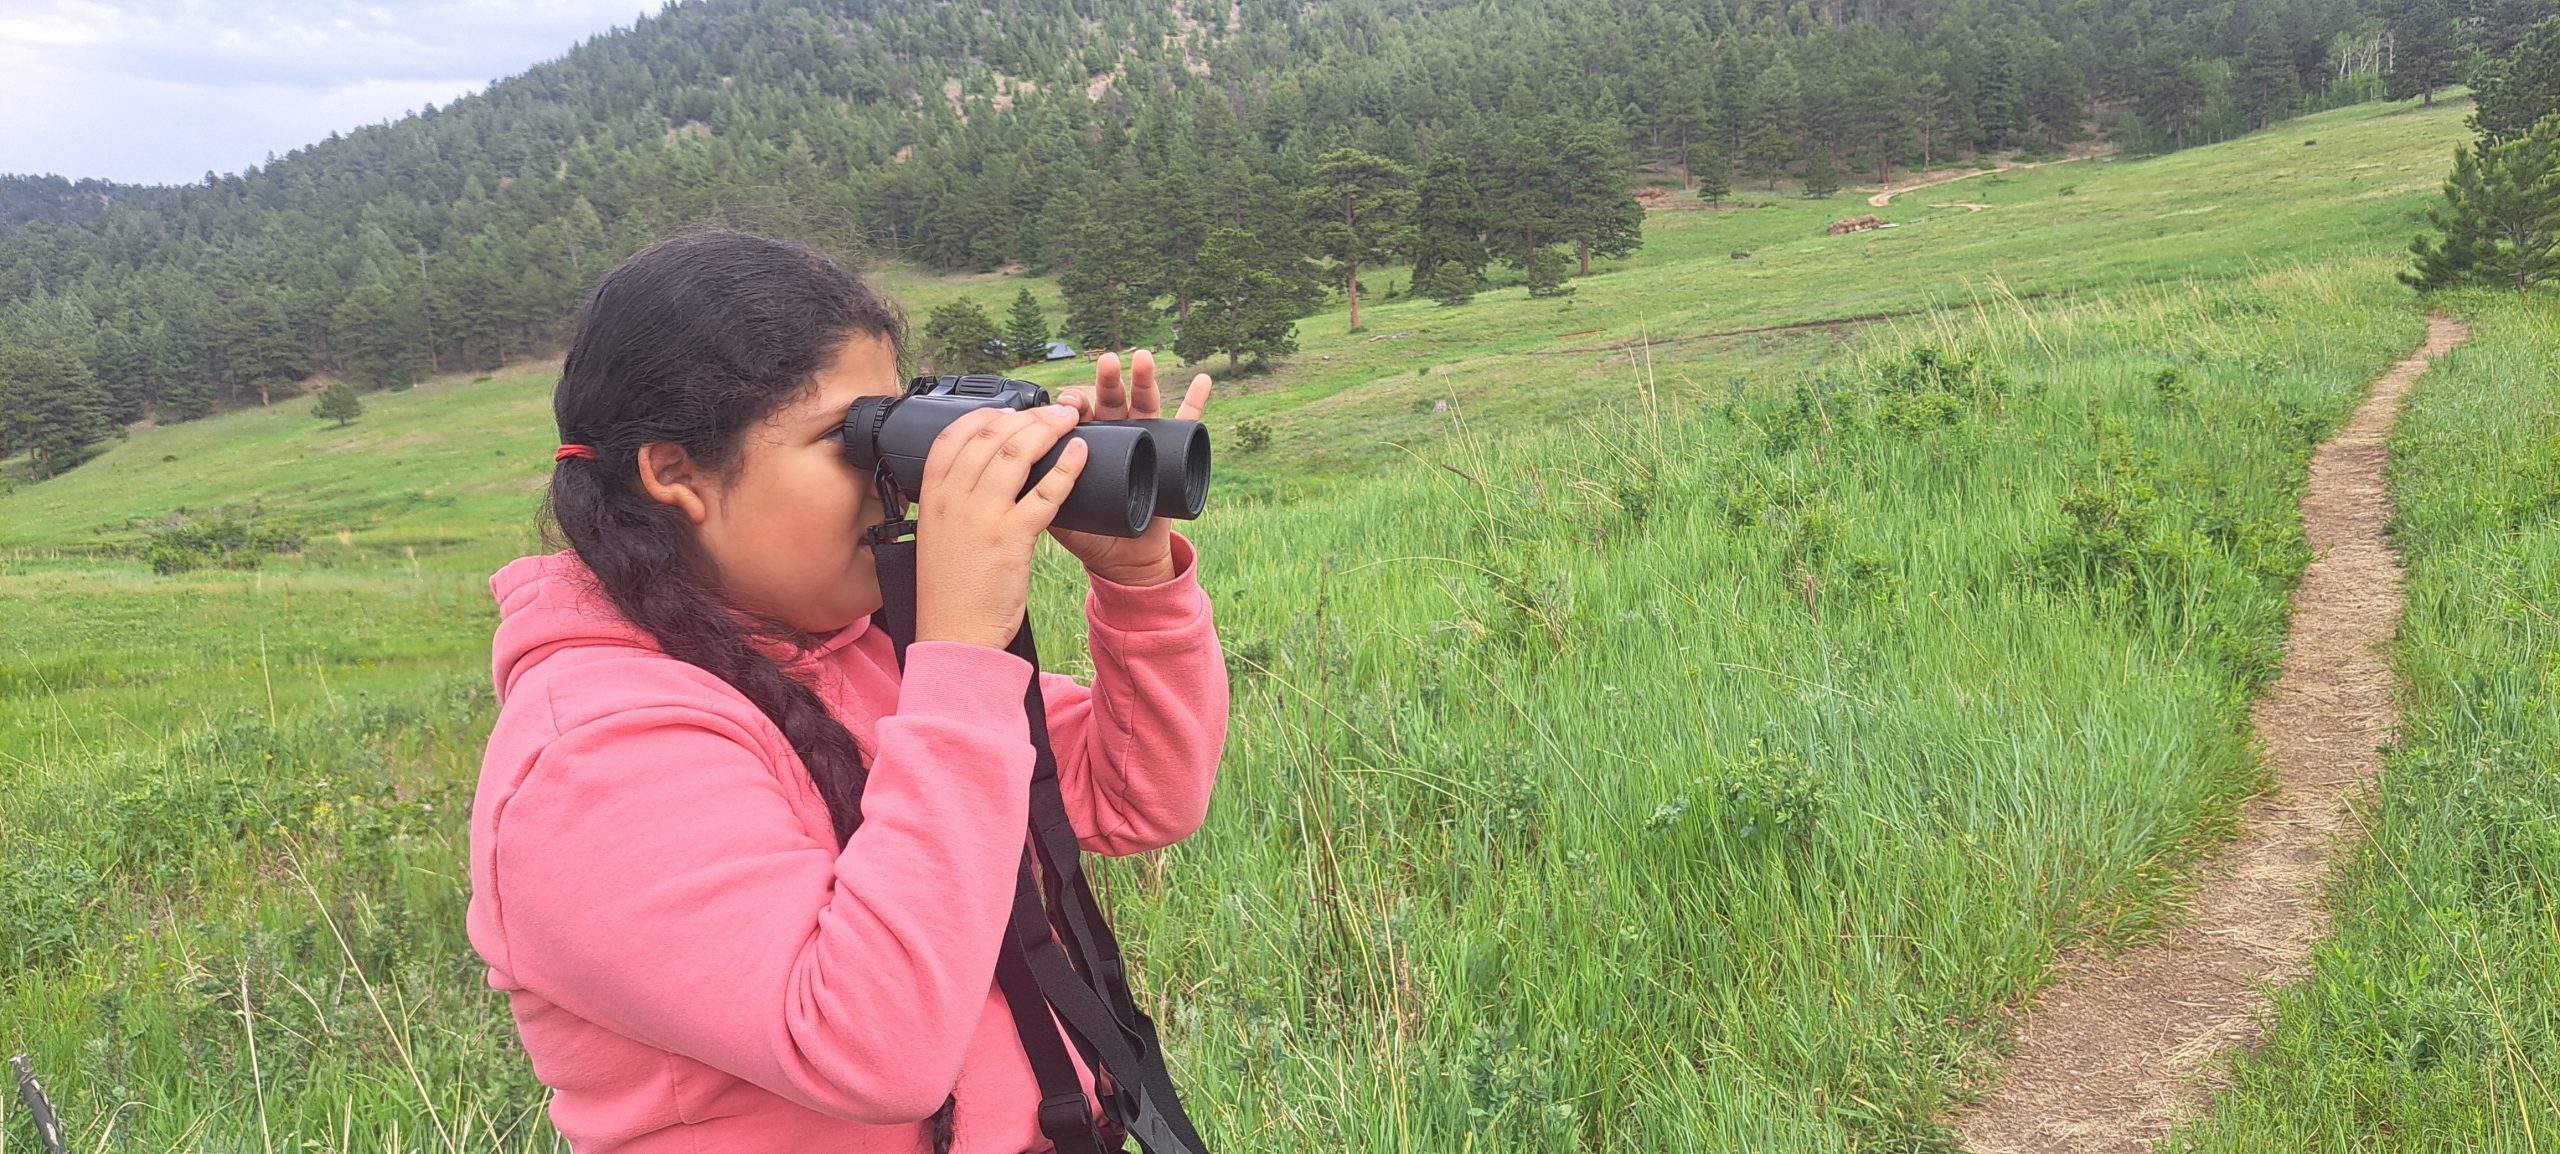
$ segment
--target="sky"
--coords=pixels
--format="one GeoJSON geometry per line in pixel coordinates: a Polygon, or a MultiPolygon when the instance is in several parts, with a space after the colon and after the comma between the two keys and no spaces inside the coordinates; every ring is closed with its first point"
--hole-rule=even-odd
{"type": "Polygon", "coordinates": [[[384,0],[374,3],[289,0],[0,0],[0,173],[99,177],[127,183],[180,183],[200,180],[207,171],[232,173],[342,132],[450,100],[564,53],[590,36],[631,23],[656,0],[384,0]]]}

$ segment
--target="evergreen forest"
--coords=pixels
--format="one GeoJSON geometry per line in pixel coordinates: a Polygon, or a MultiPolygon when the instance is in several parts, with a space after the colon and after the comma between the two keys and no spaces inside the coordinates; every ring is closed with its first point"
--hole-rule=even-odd
{"type": "Polygon", "coordinates": [[[2001,152],[2056,153],[2099,138],[2134,152],[2194,147],[2326,105],[2433,93],[2507,57],[2548,0],[2202,0],[2094,5],[2044,0],[1541,0],[1496,4],[1369,0],[1348,3],[1050,0],[942,6],[860,0],[697,0],[665,8],[480,93],[183,187],[133,187],[53,175],[0,177],[0,450],[37,480],[80,462],[131,421],[180,421],[297,392],[315,374],[386,388],[547,352],[593,278],[642,244],[694,224],[736,224],[939,270],[1021,269],[1058,276],[1069,310],[1060,336],[1096,346],[1162,341],[1189,359],[1267,360],[1293,350],[1292,323],[1330,297],[1348,297],[1356,328],[1361,268],[1409,264],[1414,291],[1464,301],[1498,261],[1549,287],[1641,244],[1635,186],[1679,184],[1715,203],[1739,187],[1815,194],[2001,152]]]}

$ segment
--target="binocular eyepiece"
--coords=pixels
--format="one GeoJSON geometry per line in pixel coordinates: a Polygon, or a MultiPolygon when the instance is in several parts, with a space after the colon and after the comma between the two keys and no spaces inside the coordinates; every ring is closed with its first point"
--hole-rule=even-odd
{"type": "MultiPolygon", "coordinates": [[[[1205,507],[1210,470],[1209,436],[1199,421],[1173,419],[1091,421],[1080,424],[1032,466],[1023,493],[1049,473],[1070,439],[1087,445],[1087,463],[1052,523],[1058,527],[1112,536],[1138,537],[1157,516],[1196,519],[1205,507]]],[[[844,417],[844,450],[852,465],[886,479],[908,502],[918,500],[926,457],[937,436],[958,417],[977,408],[1030,409],[1053,403],[1047,391],[1033,382],[993,375],[915,377],[902,395],[860,397],[844,417]]]]}

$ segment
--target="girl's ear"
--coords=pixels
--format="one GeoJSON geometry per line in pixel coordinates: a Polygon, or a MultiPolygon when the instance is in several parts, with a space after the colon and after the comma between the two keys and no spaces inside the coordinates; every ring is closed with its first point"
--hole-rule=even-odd
{"type": "Polygon", "coordinates": [[[650,442],[642,447],[637,456],[637,472],[642,485],[650,499],[674,508],[683,514],[690,523],[699,526],[708,519],[713,494],[711,477],[694,463],[682,445],[674,442],[650,442]]]}

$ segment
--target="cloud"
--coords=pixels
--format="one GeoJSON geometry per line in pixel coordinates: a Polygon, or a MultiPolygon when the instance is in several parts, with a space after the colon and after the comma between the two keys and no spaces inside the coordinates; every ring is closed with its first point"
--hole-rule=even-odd
{"type": "Polygon", "coordinates": [[[231,172],[354,127],[400,117],[428,102],[443,103],[567,51],[589,36],[630,25],[643,9],[638,0],[418,0],[406,3],[353,3],[312,0],[152,3],[123,0],[35,0],[0,16],[0,172],[48,172],[142,182],[198,180],[207,170],[231,172]]]}

